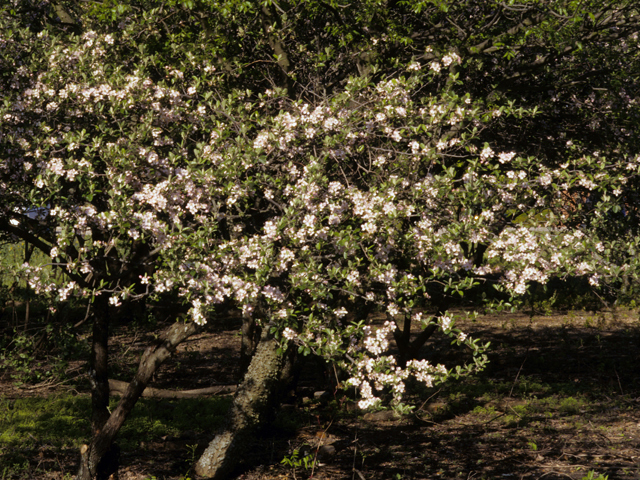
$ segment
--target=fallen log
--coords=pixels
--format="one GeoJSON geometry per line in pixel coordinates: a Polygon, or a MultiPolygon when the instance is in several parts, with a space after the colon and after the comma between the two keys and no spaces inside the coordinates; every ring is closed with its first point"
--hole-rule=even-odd
{"type": "MultiPolygon", "coordinates": [[[[142,396],[149,398],[167,398],[171,399],[194,398],[216,395],[220,395],[233,393],[237,390],[237,385],[219,385],[216,386],[198,389],[178,391],[148,387],[143,391],[142,396]]],[[[109,385],[110,393],[122,396],[129,384],[119,380],[109,379],[109,385]]]]}

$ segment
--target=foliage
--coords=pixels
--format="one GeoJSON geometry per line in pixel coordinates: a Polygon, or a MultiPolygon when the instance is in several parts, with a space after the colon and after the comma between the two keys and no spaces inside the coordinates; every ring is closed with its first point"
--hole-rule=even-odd
{"type": "Polygon", "coordinates": [[[296,478],[295,470],[299,468],[303,468],[306,470],[313,470],[315,463],[315,456],[312,452],[302,456],[298,449],[294,449],[291,455],[284,457],[280,463],[291,468],[293,473],[294,479],[296,478]]]}
{"type": "MultiPolygon", "coordinates": [[[[10,242],[0,246],[0,258],[2,275],[0,287],[0,317],[3,321],[2,335],[0,339],[0,371],[10,371],[12,379],[19,383],[31,383],[64,379],[69,360],[84,356],[86,352],[85,346],[74,331],[71,320],[76,321],[76,306],[68,302],[54,306],[42,301],[29,286],[27,277],[22,269],[25,258],[35,263],[42,263],[49,258],[38,251],[32,251],[23,244],[10,242]]],[[[64,285],[63,279],[49,268],[50,273],[58,286],[64,285]]]]}
{"type": "MultiPolygon", "coordinates": [[[[608,160],[586,154],[586,147],[573,148],[562,160],[543,152],[541,159],[502,149],[488,131],[537,121],[536,109],[518,107],[503,94],[476,98],[467,91],[482,92],[475,75],[476,56],[463,57],[437,44],[418,55],[384,55],[395,43],[412,45],[396,17],[388,39],[358,37],[345,25],[323,32],[326,43],[361,53],[382,43],[371,62],[356,75],[338,75],[335,86],[319,95],[304,94],[320,71],[332,78],[325,60],[346,61],[337,53],[306,55],[309,40],[298,31],[301,12],[326,15],[316,3],[293,4],[292,22],[270,27],[280,38],[268,41],[257,35],[274,10],[248,3],[234,10],[215,7],[232,22],[207,23],[196,31],[180,22],[172,30],[163,23],[149,34],[145,26],[166,12],[164,4],[145,11],[135,4],[92,6],[100,32],[89,29],[92,19],[83,16],[83,35],[70,35],[53,28],[21,28],[10,13],[2,18],[13,36],[4,40],[4,77],[12,93],[3,107],[4,228],[50,254],[52,264],[63,267],[70,281],[60,288],[40,265],[32,264],[25,269],[38,293],[56,297],[109,295],[112,307],[154,293],[177,292],[190,303],[193,320],[204,323],[207,308],[232,302],[307,353],[312,351],[341,361],[364,396],[363,407],[376,401],[367,378],[379,387],[390,386],[396,403],[400,402],[405,377],[412,372],[428,384],[482,367],[482,346],[455,328],[453,317],[442,312],[439,320],[424,316],[423,326],[435,325],[476,353],[475,363],[458,370],[411,360],[401,374],[385,351],[398,314],[420,321],[431,297],[463,293],[483,281],[522,295],[530,281],[546,283],[551,277],[586,276],[592,285],[616,281],[636,269],[636,237],[607,237],[611,221],[626,203],[622,195],[636,179],[640,164],[624,151],[610,151],[608,160]],[[285,90],[274,71],[257,78],[254,70],[243,70],[242,61],[257,61],[280,42],[300,45],[300,51],[273,61],[270,68],[286,72],[285,90]],[[225,30],[248,17],[251,57],[225,30]],[[386,311],[392,320],[377,330],[368,325],[366,312],[386,311]],[[118,9],[118,27],[109,18],[110,8],[118,9]],[[35,207],[39,214],[33,218],[19,214],[35,207]],[[358,310],[363,314],[345,318],[346,313],[358,310]],[[583,199],[568,208],[567,200],[583,199]]],[[[169,10],[178,17],[200,15],[211,5],[175,2],[169,10]]],[[[456,17],[444,2],[437,8],[414,4],[413,14],[446,15],[456,17]]],[[[524,32],[536,39],[548,25],[542,22],[524,32]]],[[[359,15],[367,15],[375,6],[365,2],[359,15]]]]}
{"type": "Polygon", "coordinates": [[[607,475],[603,475],[601,474],[596,477],[596,472],[592,470],[591,470],[587,473],[588,474],[581,479],[584,480],[608,480],[608,476],[607,475]]]}
{"type": "Polygon", "coordinates": [[[449,378],[476,372],[486,364],[485,346],[458,329],[448,305],[481,285],[495,286],[498,301],[524,295],[529,284],[579,276],[594,289],[637,281],[639,146],[633,132],[637,124],[637,6],[626,0],[605,2],[527,1],[522,3],[437,1],[413,2],[301,2],[217,1],[43,2],[14,0],[0,12],[0,84],[6,94],[0,109],[0,230],[43,251],[49,258],[27,262],[22,271],[38,295],[58,301],[76,297],[111,312],[135,302],[180,297],[194,322],[204,324],[211,310],[235,308],[277,337],[283,347],[321,355],[343,367],[364,408],[389,400],[401,410],[406,381],[411,375],[430,387],[449,378]],[[403,317],[405,330],[418,323],[427,332],[437,329],[472,354],[462,364],[434,365],[419,357],[398,363],[389,352],[389,336],[398,336],[403,317]],[[375,314],[387,314],[385,325],[374,324],[375,314]],[[61,286],[51,267],[65,272],[61,286]]]}
{"type": "Polygon", "coordinates": [[[72,348],[78,346],[76,339],[65,332],[60,336],[49,338],[49,343],[55,342],[58,351],[53,350],[55,354],[43,360],[42,348],[46,337],[53,337],[53,327],[48,325],[34,334],[25,333],[14,329],[11,335],[4,338],[0,343],[2,350],[0,354],[1,370],[7,370],[11,372],[11,376],[18,385],[24,383],[35,383],[47,380],[59,380],[64,379],[68,364],[67,360],[73,352],[69,351],[62,353],[58,349],[66,343],[72,348]]]}

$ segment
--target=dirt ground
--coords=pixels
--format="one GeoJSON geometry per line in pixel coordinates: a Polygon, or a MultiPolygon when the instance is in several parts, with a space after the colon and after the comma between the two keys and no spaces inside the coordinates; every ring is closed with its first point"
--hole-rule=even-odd
{"type": "MultiPolygon", "coordinates": [[[[640,479],[640,324],[637,311],[594,313],[581,311],[550,315],[503,314],[482,316],[459,326],[473,336],[492,343],[489,368],[477,376],[429,390],[415,388],[416,411],[400,418],[387,411],[365,413],[356,411],[352,401],[333,389],[329,374],[319,363],[307,362],[295,393],[281,406],[273,423],[256,438],[233,478],[248,480],[289,479],[355,479],[359,480],[412,479],[582,479],[590,469],[614,479],[640,479]],[[293,451],[298,450],[298,467],[280,463],[285,457],[295,462],[293,451]],[[302,457],[315,461],[315,467],[305,468],[302,457]]],[[[152,387],[183,390],[238,383],[239,323],[232,319],[186,341],[177,355],[161,368],[152,387]]],[[[176,437],[152,438],[135,450],[122,453],[120,480],[165,479],[184,479],[192,461],[206,446],[212,435],[189,432],[176,437]]],[[[119,378],[126,379],[146,338],[132,334],[123,327],[114,335],[111,351],[119,378]]],[[[47,466],[47,478],[63,478],[63,472],[74,472],[77,452],[34,449],[33,465],[47,466]]],[[[446,362],[457,359],[446,339],[436,339],[425,347],[429,358],[446,362]]],[[[18,390],[5,378],[0,386],[2,396],[46,395],[70,386],[18,390]]]]}

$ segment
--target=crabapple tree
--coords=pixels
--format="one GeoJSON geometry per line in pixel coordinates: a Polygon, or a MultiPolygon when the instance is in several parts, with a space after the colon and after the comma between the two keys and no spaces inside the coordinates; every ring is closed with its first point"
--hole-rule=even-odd
{"type": "MultiPolygon", "coordinates": [[[[388,402],[401,410],[410,376],[428,386],[481,369],[486,361],[485,346],[456,327],[456,316],[442,307],[435,316],[426,312],[443,295],[462,294],[480,283],[491,283],[513,296],[523,295],[531,282],[545,283],[553,277],[584,276],[594,286],[613,284],[637,271],[637,238],[629,231],[610,236],[611,225],[626,221],[636,207],[628,204],[629,186],[637,183],[640,160],[625,147],[595,154],[580,140],[565,139],[569,154],[560,159],[533,155],[536,145],[519,146],[507,132],[504,146],[494,129],[535,124],[540,114],[532,107],[476,95],[459,72],[471,68],[458,47],[424,46],[419,53],[370,62],[342,77],[336,71],[332,88],[319,88],[309,72],[324,67],[319,56],[314,66],[303,63],[304,49],[288,57],[277,34],[296,39],[295,31],[271,18],[276,7],[268,1],[260,11],[257,29],[246,34],[263,49],[278,54],[263,72],[210,55],[212,45],[220,50],[225,43],[205,27],[197,42],[180,30],[168,39],[139,40],[165,7],[124,16],[117,35],[101,23],[92,31],[88,17],[79,34],[29,25],[3,10],[3,27],[0,80],[6,97],[0,108],[0,229],[33,244],[51,258],[47,265],[24,264],[34,289],[56,301],[76,296],[94,304],[92,364],[93,438],[83,453],[79,478],[93,478],[116,433],[159,364],[219,308],[236,308],[262,328],[262,337],[226,424],[198,462],[199,475],[223,478],[232,466],[242,439],[261,419],[282,368],[282,352],[294,348],[303,354],[316,354],[341,366],[362,408],[388,402]],[[114,413],[108,413],[107,350],[109,316],[127,302],[171,295],[183,301],[189,318],[172,326],[143,354],[138,371],[114,413]],[[412,324],[450,336],[454,344],[470,353],[465,364],[435,365],[414,354],[398,360],[388,352],[390,337],[407,341],[412,324]],[[49,278],[51,265],[66,272],[63,286],[49,278]],[[24,213],[35,208],[41,213],[33,219],[24,213]]],[[[255,15],[250,2],[237,15],[255,15]]],[[[387,42],[374,36],[366,48],[387,42]]]]}

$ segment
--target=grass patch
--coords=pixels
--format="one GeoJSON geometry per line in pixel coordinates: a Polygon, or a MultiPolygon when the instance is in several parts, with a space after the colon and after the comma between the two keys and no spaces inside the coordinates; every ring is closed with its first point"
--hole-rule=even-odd
{"type": "Polygon", "coordinates": [[[39,444],[49,444],[58,447],[79,447],[90,434],[90,397],[65,395],[46,398],[35,397],[0,401],[0,444],[0,448],[11,446],[16,447],[32,446],[36,440],[39,444]]]}
{"type": "Polygon", "coordinates": [[[132,449],[138,446],[141,441],[149,441],[166,436],[178,436],[182,433],[187,431],[199,434],[213,431],[220,427],[225,419],[229,407],[232,401],[231,397],[214,397],[208,398],[169,400],[141,399],[119,432],[117,442],[126,450],[132,449]]]}
{"type": "MultiPolygon", "coordinates": [[[[78,448],[90,439],[90,398],[86,396],[61,395],[45,398],[27,398],[12,400],[0,400],[0,453],[5,454],[10,448],[35,448],[39,445],[51,445],[58,448],[69,447],[78,448]]],[[[221,425],[231,401],[228,397],[215,397],[211,398],[170,400],[141,399],[138,403],[120,431],[117,440],[125,450],[137,447],[141,441],[150,441],[166,435],[178,436],[181,432],[192,431],[199,433],[212,431],[221,425]]],[[[116,407],[117,399],[112,399],[110,406],[112,410],[116,407]]]]}

